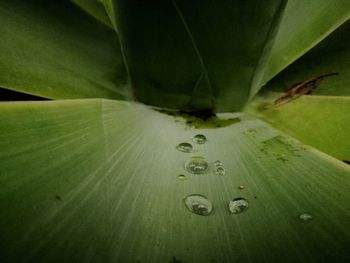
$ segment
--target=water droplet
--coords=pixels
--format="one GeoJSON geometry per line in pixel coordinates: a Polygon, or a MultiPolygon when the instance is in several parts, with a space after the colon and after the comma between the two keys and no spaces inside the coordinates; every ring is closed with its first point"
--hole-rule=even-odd
{"type": "Polygon", "coordinates": [[[303,214],[300,214],[299,218],[300,220],[305,222],[310,221],[314,218],[313,217],[311,214],[305,213],[301,213],[303,214]]]}
{"type": "Polygon", "coordinates": [[[194,142],[198,144],[202,144],[206,143],[207,139],[204,135],[200,134],[196,135],[195,135],[193,139],[194,142]]]}
{"type": "Polygon", "coordinates": [[[193,147],[192,146],[190,143],[181,143],[175,148],[178,149],[180,151],[187,153],[193,152],[192,151],[193,147]]]}
{"type": "Polygon", "coordinates": [[[225,175],[225,169],[222,167],[217,167],[215,170],[215,172],[216,174],[221,176],[225,175]]]}
{"type": "Polygon", "coordinates": [[[216,167],[220,166],[223,166],[223,163],[220,161],[218,160],[214,162],[214,166],[218,166],[216,167]]]}
{"type": "Polygon", "coordinates": [[[239,185],[238,189],[242,190],[245,189],[245,185],[244,184],[240,184],[242,185],[239,185]]]}
{"type": "Polygon", "coordinates": [[[206,216],[204,215],[208,215],[212,212],[213,208],[212,204],[205,196],[197,194],[193,194],[188,196],[184,199],[185,204],[189,211],[196,214],[206,216]]]}
{"type": "Polygon", "coordinates": [[[181,174],[177,176],[177,179],[180,181],[186,181],[187,179],[187,177],[185,175],[181,174]]]}
{"type": "Polygon", "coordinates": [[[189,172],[193,174],[203,174],[207,172],[209,166],[207,161],[203,158],[205,157],[197,156],[193,156],[195,157],[191,157],[191,158],[185,165],[185,169],[189,172]]]}
{"type": "Polygon", "coordinates": [[[238,214],[243,212],[244,211],[248,209],[249,205],[248,201],[246,199],[242,198],[235,198],[229,202],[229,211],[234,214],[238,214]]]}

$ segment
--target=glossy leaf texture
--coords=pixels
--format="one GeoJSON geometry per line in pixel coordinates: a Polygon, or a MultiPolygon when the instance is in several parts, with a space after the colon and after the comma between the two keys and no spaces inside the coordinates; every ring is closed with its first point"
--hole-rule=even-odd
{"type": "Polygon", "coordinates": [[[127,79],[118,39],[114,31],[83,12],[70,1],[53,1],[31,0],[26,1],[14,0],[12,1],[0,1],[0,33],[1,37],[0,46],[0,87],[6,88],[42,97],[54,99],[80,98],[89,97],[102,98],[125,99],[127,79]]]}
{"type": "Polygon", "coordinates": [[[221,114],[220,118],[238,118],[242,120],[228,127],[213,129],[189,129],[181,119],[159,113],[141,105],[105,100],[68,100],[46,102],[0,103],[0,208],[2,212],[0,219],[0,262],[210,262],[335,262],[349,262],[348,244],[350,220],[349,166],[291,139],[260,120],[241,114],[221,114]],[[213,206],[213,212],[205,217],[191,212],[185,207],[184,198],[192,193],[206,196],[213,206]],[[184,170],[184,164],[192,156],[203,156],[211,168],[204,174],[190,174],[184,170]],[[236,198],[245,198],[249,203],[248,209],[239,214],[230,214],[227,203],[236,198]],[[194,153],[182,153],[175,147],[181,142],[193,143],[194,153]],[[227,173],[222,176],[214,173],[214,163],[218,160],[222,161],[227,173]],[[207,143],[199,145],[191,139],[200,133],[206,136],[207,143]],[[177,180],[178,174],[184,174],[188,180],[177,180]],[[306,213],[312,217],[300,217],[306,213]]]}
{"type": "Polygon", "coordinates": [[[250,95],[254,76],[259,75],[263,68],[263,64],[275,35],[286,1],[273,0],[261,1],[254,0],[242,1],[217,1],[205,0],[200,2],[179,0],[155,1],[127,0],[114,0],[113,4],[115,12],[118,30],[130,77],[135,99],[144,103],[164,107],[191,110],[211,109],[217,112],[240,110],[247,101],[250,95]]]}
{"type": "Polygon", "coordinates": [[[304,54],[315,46],[350,18],[350,1],[346,0],[310,0],[306,1],[300,0],[289,0],[273,47],[269,58],[266,64],[265,75],[262,82],[265,83],[304,54]]]}

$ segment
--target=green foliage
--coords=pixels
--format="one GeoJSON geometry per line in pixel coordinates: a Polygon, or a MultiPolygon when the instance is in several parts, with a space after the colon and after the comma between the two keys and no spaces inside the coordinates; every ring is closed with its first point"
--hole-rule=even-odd
{"type": "MultiPolygon", "coordinates": [[[[348,128],[350,124],[349,79],[349,26],[350,2],[346,0],[265,0],[186,1],[182,0],[75,0],[69,1],[14,0],[0,2],[0,87],[56,100],[31,102],[0,102],[0,262],[292,262],[349,262],[348,241],[350,237],[350,166],[334,158],[350,160],[348,128]],[[323,81],[313,94],[300,96],[278,107],[262,107],[262,103],[273,101],[294,84],[330,72],[340,73],[323,81]],[[207,197],[214,209],[209,215],[201,216],[200,203],[190,211],[183,200],[193,194],[207,197]],[[229,202],[239,197],[248,201],[249,208],[238,214],[230,213],[229,202]],[[188,167],[188,160],[201,160],[207,167],[203,174],[193,174],[188,167]],[[245,112],[237,112],[257,93],[264,82],[274,77],[246,108],[245,112]],[[196,134],[204,134],[208,142],[198,145],[193,139],[196,134]],[[190,152],[178,151],[179,143],[192,143],[190,152]],[[219,175],[215,162],[222,161],[225,175],[219,175]],[[130,101],[132,97],[157,109],[130,101]]],[[[5,93],[0,89],[1,100],[5,100],[5,93]]]]}

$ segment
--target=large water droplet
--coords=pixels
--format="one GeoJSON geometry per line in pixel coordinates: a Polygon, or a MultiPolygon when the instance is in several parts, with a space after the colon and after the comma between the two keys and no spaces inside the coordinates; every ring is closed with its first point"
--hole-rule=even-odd
{"type": "Polygon", "coordinates": [[[191,157],[191,158],[185,165],[185,169],[189,172],[193,174],[203,174],[207,172],[209,166],[207,161],[203,158],[205,157],[197,156],[193,156],[195,157],[191,157]]]}
{"type": "Polygon", "coordinates": [[[218,160],[214,162],[214,166],[218,167],[219,166],[223,166],[223,163],[220,161],[218,160]]]}
{"type": "Polygon", "coordinates": [[[238,214],[243,212],[244,211],[248,209],[249,205],[248,201],[246,199],[242,198],[235,198],[229,202],[229,211],[234,214],[238,214]]]}
{"type": "Polygon", "coordinates": [[[187,177],[185,175],[181,174],[177,176],[177,179],[180,181],[186,181],[187,179],[187,177]]]}
{"type": "Polygon", "coordinates": [[[221,176],[225,175],[225,171],[226,172],[224,168],[222,167],[217,167],[215,170],[215,172],[216,174],[221,176]]]}
{"type": "Polygon", "coordinates": [[[313,217],[311,214],[307,213],[303,213],[299,215],[299,218],[300,220],[305,222],[310,221],[314,218],[313,217]]]}
{"type": "Polygon", "coordinates": [[[213,206],[212,204],[205,196],[197,194],[193,194],[188,196],[184,199],[185,204],[189,211],[190,211],[196,214],[206,216],[204,215],[209,215],[212,211],[213,210],[213,206]]]}
{"type": "Polygon", "coordinates": [[[206,143],[207,139],[204,135],[200,134],[196,135],[195,135],[193,139],[194,142],[198,144],[202,144],[206,143]]]}
{"type": "Polygon", "coordinates": [[[190,143],[180,143],[176,148],[180,151],[187,153],[193,152],[192,151],[193,147],[192,146],[190,143]]]}

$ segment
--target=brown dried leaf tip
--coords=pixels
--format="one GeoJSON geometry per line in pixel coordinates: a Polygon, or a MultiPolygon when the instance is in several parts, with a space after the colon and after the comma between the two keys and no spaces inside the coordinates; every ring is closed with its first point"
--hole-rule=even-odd
{"type": "Polygon", "coordinates": [[[319,85],[322,80],[327,77],[332,76],[338,75],[338,73],[334,72],[333,73],[329,73],[321,75],[305,81],[293,85],[274,101],[265,107],[267,108],[271,108],[280,106],[298,98],[302,96],[303,95],[308,95],[312,93],[319,85]]]}

